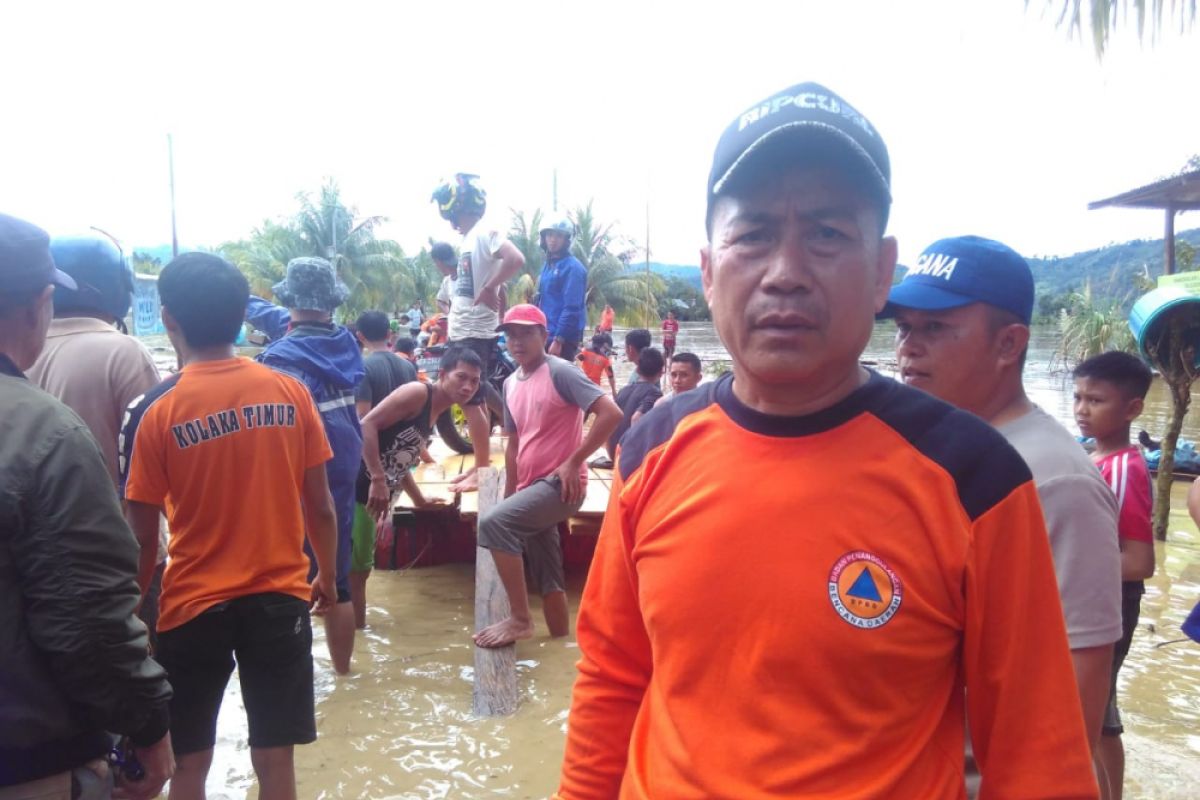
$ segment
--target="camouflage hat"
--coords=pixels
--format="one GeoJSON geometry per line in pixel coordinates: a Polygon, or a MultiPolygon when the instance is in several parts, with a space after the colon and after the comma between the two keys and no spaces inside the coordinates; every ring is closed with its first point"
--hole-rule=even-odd
{"type": "Polygon", "coordinates": [[[302,257],[289,260],[285,280],[273,285],[273,293],[280,303],[289,309],[306,310],[332,311],[348,299],[351,290],[337,277],[331,262],[315,257],[302,257]]]}

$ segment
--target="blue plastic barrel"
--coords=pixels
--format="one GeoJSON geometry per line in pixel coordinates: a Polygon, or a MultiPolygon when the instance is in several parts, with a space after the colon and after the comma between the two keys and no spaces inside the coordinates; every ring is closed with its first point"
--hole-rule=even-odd
{"type": "MultiPolygon", "coordinates": [[[[1147,344],[1154,344],[1162,333],[1166,322],[1174,311],[1200,305],[1200,295],[1193,294],[1180,286],[1164,286],[1152,290],[1137,300],[1132,307],[1129,318],[1129,326],[1136,340],[1140,355],[1147,361],[1151,360],[1147,348],[1147,344]]],[[[1200,327],[1187,332],[1197,350],[1196,365],[1200,367],[1200,327]]]]}

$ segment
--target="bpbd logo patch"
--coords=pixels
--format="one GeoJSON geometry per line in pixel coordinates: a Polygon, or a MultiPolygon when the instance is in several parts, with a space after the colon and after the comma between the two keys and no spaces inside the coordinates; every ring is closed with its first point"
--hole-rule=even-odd
{"type": "Polygon", "coordinates": [[[885,624],[895,615],[902,601],[902,584],[895,572],[878,556],[864,551],[854,551],[841,556],[832,568],[829,579],[828,590],[831,602],[835,610],[844,621],[858,628],[873,629],[885,624]]]}

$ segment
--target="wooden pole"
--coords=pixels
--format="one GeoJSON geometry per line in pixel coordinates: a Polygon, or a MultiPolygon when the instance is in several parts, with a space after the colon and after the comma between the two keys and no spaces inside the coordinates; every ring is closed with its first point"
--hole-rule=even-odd
{"type": "Polygon", "coordinates": [[[1172,206],[1168,204],[1165,209],[1165,234],[1164,238],[1165,250],[1165,255],[1164,274],[1170,275],[1175,273],[1176,260],[1175,259],[1175,243],[1174,222],[1175,210],[1172,206]]]}
{"type": "Polygon", "coordinates": [[[173,149],[173,138],[171,134],[167,135],[169,166],[169,183],[171,215],[172,245],[172,258],[178,257],[178,241],[176,223],[175,187],[174,172],[173,149]]]}
{"type": "MultiPolygon", "coordinates": [[[[474,662],[473,713],[477,716],[504,716],[514,713],[518,704],[517,682],[514,644],[498,648],[474,647],[474,662]]],[[[475,631],[507,618],[511,613],[506,593],[498,575],[492,555],[487,549],[477,546],[475,577],[475,631]]],[[[504,470],[485,468],[479,471],[478,521],[487,510],[502,500],[505,480],[504,470]]]]}

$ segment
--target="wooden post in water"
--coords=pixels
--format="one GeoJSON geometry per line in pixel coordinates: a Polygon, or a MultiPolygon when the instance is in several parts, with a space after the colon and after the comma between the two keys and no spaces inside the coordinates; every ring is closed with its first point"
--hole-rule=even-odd
{"type": "MultiPolygon", "coordinates": [[[[516,711],[518,700],[515,654],[515,644],[498,648],[474,647],[474,662],[473,713],[477,716],[506,716],[516,711]]],[[[509,617],[510,606],[490,551],[477,545],[475,577],[475,631],[509,617]]],[[[504,471],[486,467],[479,472],[478,516],[476,522],[489,509],[502,500],[505,477],[504,471]]]]}

